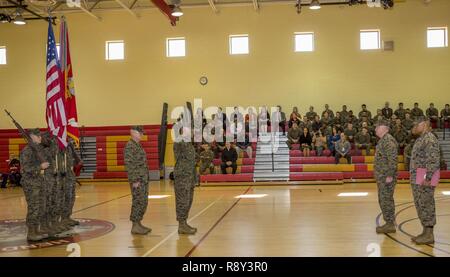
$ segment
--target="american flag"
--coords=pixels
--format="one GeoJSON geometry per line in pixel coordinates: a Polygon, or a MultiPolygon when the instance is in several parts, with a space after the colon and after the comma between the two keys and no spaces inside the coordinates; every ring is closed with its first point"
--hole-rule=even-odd
{"type": "Polygon", "coordinates": [[[64,149],[67,145],[67,121],[64,103],[64,92],[62,88],[62,76],[58,59],[58,55],[56,47],[55,39],[51,23],[51,20],[49,20],[47,49],[46,86],[46,101],[47,105],[46,114],[46,118],[49,131],[57,138],[58,145],[60,149],[64,149]]]}

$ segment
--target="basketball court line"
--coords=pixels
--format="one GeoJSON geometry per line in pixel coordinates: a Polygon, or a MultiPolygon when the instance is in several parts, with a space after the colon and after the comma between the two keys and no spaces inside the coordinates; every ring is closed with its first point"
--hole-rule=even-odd
{"type": "MultiPolygon", "coordinates": [[[[424,252],[397,239],[391,235],[389,234],[383,234],[395,242],[414,251],[429,257],[435,257],[434,255],[424,252]]],[[[398,207],[406,205],[413,203],[413,204],[407,207],[402,209],[395,214],[396,219],[397,217],[401,212],[414,206],[414,201],[410,201],[400,204],[398,204],[394,207],[398,207]]],[[[383,213],[379,213],[375,220],[376,226],[380,226],[380,221],[382,214],[383,213]]],[[[436,197],[435,199],[437,203],[437,201],[447,198],[448,197],[436,197]]],[[[429,246],[433,249],[435,247],[429,246]]]]}
{"type": "MultiPolygon", "coordinates": [[[[238,198],[228,210],[219,218],[216,222],[203,236],[193,247],[185,256],[186,257],[190,257],[192,254],[197,248],[206,238],[213,230],[223,219],[239,202],[242,198],[238,198]]],[[[248,192],[252,187],[253,186],[249,186],[245,192],[243,193],[244,195],[248,193],[248,192]]]]}
{"type": "MultiPolygon", "coordinates": [[[[144,254],[140,257],[146,257],[156,250],[158,248],[167,241],[178,232],[178,229],[172,232],[157,244],[149,250],[144,254]]],[[[191,222],[201,215],[207,210],[223,198],[223,195],[219,197],[198,213],[189,219],[188,222],[191,222]]]]}
{"type": "Polygon", "coordinates": [[[127,197],[131,195],[132,194],[128,194],[118,197],[102,202],[96,204],[80,209],[73,212],[73,214],[83,211],[87,210],[88,209],[102,205],[113,201],[127,197]]]}

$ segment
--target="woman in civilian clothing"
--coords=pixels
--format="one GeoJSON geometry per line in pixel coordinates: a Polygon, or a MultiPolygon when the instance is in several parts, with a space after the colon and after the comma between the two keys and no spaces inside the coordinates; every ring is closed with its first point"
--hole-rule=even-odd
{"type": "Polygon", "coordinates": [[[293,110],[290,115],[290,119],[291,121],[294,117],[294,116],[299,120],[303,119],[302,118],[299,112],[297,107],[293,107],[293,110]]]}
{"type": "Polygon", "coordinates": [[[312,138],[308,128],[304,127],[306,128],[303,128],[303,133],[300,137],[299,142],[301,149],[303,152],[303,156],[305,157],[309,157],[310,155],[310,151],[312,147],[312,138]]]}
{"type": "Polygon", "coordinates": [[[335,154],[335,145],[340,139],[340,133],[336,127],[333,127],[332,131],[332,135],[328,138],[328,148],[331,152],[334,157],[335,154]]]}
{"type": "Polygon", "coordinates": [[[300,118],[296,116],[298,115],[294,114],[291,114],[291,115],[290,119],[288,123],[289,129],[292,128],[293,124],[294,123],[296,123],[299,127],[301,123],[301,122],[300,118]]]}

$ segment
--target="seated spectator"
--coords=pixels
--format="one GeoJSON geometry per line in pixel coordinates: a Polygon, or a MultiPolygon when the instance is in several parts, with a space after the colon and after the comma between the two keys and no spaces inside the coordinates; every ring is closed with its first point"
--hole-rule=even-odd
{"type": "Polygon", "coordinates": [[[426,116],[429,118],[430,122],[431,123],[435,125],[435,126],[439,126],[439,113],[437,109],[435,108],[433,103],[430,103],[429,107],[426,111],[426,116]]]}
{"type": "Polygon", "coordinates": [[[396,125],[393,130],[392,133],[392,135],[396,140],[398,144],[399,148],[399,150],[404,148],[407,144],[408,140],[408,134],[401,125],[396,125]]]}
{"type": "Polygon", "coordinates": [[[411,114],[409,113],[405,113],[405,118],[402,122],[403,127],[409,132],[407,133],[410,133],[414,124],[413,119],[411,119],[411,114]]]}
{"type": "Polygon", "coordinates": [[[272,115],[272,121],[276,121],[275,120],[278,122],[279,130],[281,129],[283,133],[284,136],[286,132],[286,116],[284,112],[282,112],[282,108],[278,104],[277,109],[272,115]]]}
{"type": "Polygon", "coordinates": [[[259,130],[260,133],[267,133],[268,129],[268,126],[270,126],[270,116],[266,106],[262,107],[260,112],[258,116],[259,130]]]}
{"type": "Polygon", "coordinates": [[[309,157],[310,155],[310,151],[312,148],[312,137],[308,128],[304,127],[303,129],[303,133],[300,135],[299,144],[300,142],[300,147],[303,152],[303,156],[305,157],[309,157]]]}
{"type": "Polygon", "coordinates": [[[448,104],[446,104],[444,109],[440,112],[441,120],[440,128],[444,129],[446,124],[450,124],[450,105],[448,104]]]}
{"type": "Polygon", "coordinates": [[[247,114],[245,116],[245,131],[247,134],[248,132],[251,137],[255,137],[256,140],[257,138],[258,122],[258,118],[252,107],[249,107],[248,110],[247,114]]]}
{"type": "Polygon", "coordinates": [[[334,119],[333,120],[333,126],[337,127],[338,129],[342,128],[342,126],[345,120],[344,119],[341,115],[340,112],[336,112],[336,115],[334,119]]]}
{"type": "Polygon", "coordinates": [[[301,114],[300,114],[298,109],[297,107],[293,107],[293,110],[290,115],[290,120],[294,119],[293,118],[294,115],[297,119],[302,120],[301,114]]]}
{"type": "Polygon", "coordinates": [[[332,124],[332,120],[333,121],[331,117],[329,116],[328,112],[324,112],[324,114],[323,114],[321,119],[320,120],[320,121],[323,127],[323,125],[328,125],[332,124]]]}
{"type": "Polygon", "coordinates": [[[333,127],[330,125],[324,124],[321,130],[321,133],[327,138],[332,135],[332,131],[333,127]]]}
{"type": "Polygon", "coordinates": [[[238,107],[236,106],[235,105],[234,110],[230,117],[230,121],[235,122],[235,121],[242,122],[244,121],[244,118],[241,112],[240,112],[238,107]]]}
{"type": "Polygon", "coordinates": [[[401,101],[398,105],[398,109],[396,110],[395,110],[394,114],[399,118],[402,120],[406,119],[405,118],[406,109],[405,111],[404,106],[404,105],[401,101]]]}
{"type": "Polygon", "coordinates": [[[209,168],[210,175],[215,173],[215,167],[213,162],[214,158],[214,153],[211,149],[210,145],[206,143],[207,144],[202,144],[202,149],[204,150],[200,152],[199,173],[202,175],[206,174],[206,172],[209,168]]]}
{"type": "Polygon", "coordinates": [[[371,113],[367,108],[366,104],[363,104],[362,106],[362,110],[359,112],[358,117],[360,119],[362,119],[362,117],[367,117],[365,118],[371,119],[372,117],[371,113]]]}
{"type": "Polygon", "coordinates": [[[352,163],[351,162],[351,158],[350,153],[351,146],[350,143],[346,140],[346,136],[345,134],[341,134],[341,136],[340,140],[336,143],[335,150],[335,163],[338,164],[341,157],[343,157],[347,159],[348,164],[352,163]]]}
{"type": "Polygon", "coordinates": [[[419,104],[418,103],[414,103],[414,107],[411,111],[411,116],[413,120],[420,116],[424,116],[423,110],[419,108],[419,104]]]}
{"type": "MultiPolygon", "coordinates": [[[[402,121],[398,118],[397,118],[393,127],[392,131],[398,129],[400,129],[406,132],[407,132],[407,131],[403,125],[402,126],[402,121]]],[[[393,116],[395,116],[394,114],[393,116]]]]}
{"type": "Polygon", "coordinates": [[[344,131],[344,133],[346,137],[350,143],[354,143],[354,139],[357,133],[357,130],[353,128],[353,124],[349,122],[347,125],[347,127],[344,131]]]}
{"type": "Polygon", "coordinates": [[[384,119],[384,117],[382,113],[382,110],[381,109],[377,109],[377,114],[373,119],[373,123],[375,124],[379,122],[384,119]]]}
{"type": "Polygon", "coordinates": [[[307,116],[303,117],[303,121],[301,122],[299,126],[301,129],[306,128],[310,131],[312,130],[312,121],[308,120],[307,116]]]}
{"type": "Polygon", "coordinates": [[[328,138],[328,148],[331,152],[334,157],[335,154],[335,147],[336,143],[340,140],[340,134],[341,134],[338,128],[337,127],[333,127],[332,129],[332,133],[328,138]]]}
{"type": "Polygon", "coordinates": [[[228,121],[225,113],[223,113],[223,111],[221,107],[218,107],[217,112],[217,113],[212,116],[212,120],[215,122],[214,124],[222,127],[224,131],[225,132],[226,132],[228,121]]]}
{"type": "MultiPolygon", "coordinates": [[[[352,123],[354,127],[355,126],[358,124],[358,119],[354,115],[352,110],[350,110],[348,115],[346,123],[349,124],[347,123],[352,123]]],[[[345,125],[344,127],[346,127],[345,125]]]]}
{"type": "Polygon", "coordinates": [[[319,131],[322,127],[322,123],[318,115],[316,115],[311,127],[312,127],[312,130],[314,133],[319,131]]]}
{"type": "Polygon", "coordinates": [[[347,122],[347,120],[349,113],[347,110],[347,106],[345,105],[342,106],[342,111],[340,111],[340,115],[342,119],[341,121],[342,125],[344,122],[347,122]]]}
{"type": "Polygon", "coordinates": [[[249,158],[251,158],[253,157],[252,153],[253,153],[252,145],[250,141],[248,133],[247,135],[246,133],[244,141],[239,141],[239,139],[236,143],[236,150],[238,155],[238,157],[241,151],[245,151],[247,154],[249,158]]]}
{"type": "Polygon", "coordinates": [[[393,130],[397,123],[397,119],[396,115],[392,115],[391,119],[390,120],[390,126],[391,130],[393,130]]]}
{"type": "Polygon", "coordinates": [[[322,113],[322,118],[324,117],[325,113],[327,113],[330,119],[334,118],[334,113],[330,108],[329,110],[329,105],[327,104],[325,104],[325,109],[322,113]]]}
{"type": "Polygon", "coordinates": [[[382,115],[383,113],[384,118],[389,119],[391,118],[393,114],[393,110],[390,108],[390,104],[391,103],[387,102],[386,101],[385,106],[382,110],[382,115]]]}
{"type": "Polygon", "coordinates": [[[220,132],[216,135],[214,135],[214,139],[212,143],[211,144],[211,148],[214,153],[215,153],[215,156],[217,159],[225,148],[226,137],[224,133],[222,128],[220,128],[219,131],[220,132]]]}
{"type": "Polygon", "coordinates": [[[355,145],[357,149],[366,149],[366,155],[370,155],[370,151],[372,143],[372,138],[367,128],[362,128],[360,132],[356,135],[355,140],[355,145]]]}
{"type": "Polygon", "coordinates": [[[300,143],[299,142],[301,131],[296,122],[293,122],[292,128],[290,129],[289,129],[287,137],[288,140],[286,142],[290,150],[292,150],[292,145],[296,144],[300,143]]]}
{"type": "Polygon", "coordinates": [[[290,119],[288,123],[288,127],[291,128],[293,127],[293,123],[295,123],[299,126],[301,122],[300,117],[296,117],[298,116],[295,114],[291,114],[291,115],[290,119]]]}
{"type": "Polygon", "coordinates": [[[226,142],[225,147],[222,153],[221,160],[222,160],[221,167],[222,174],[227,174],[226,169],[226,168],[231,167],[232,169],[232,174],[235,174],[237,169],[237,165],[236,160],[237,162],[238,157],[237,153],[234,147],[232,147],[230,142],[226,142]]]}
{"type": "Polygon", "coordinates": [[[317,153],[317,156],[322,156],[323,151],[326,147],[327,143],[327,139],[325,135],[319,130],[319,131],[315,133],[313,137],[312,142],[317,153]]]}
{"type": "Polygon", "coordinates": [[[20,166],[20,162],[17,158],[13,158],[9,161],[8,165],[9,169],[8,168],[8,173],[2,173],[1,176],[2,177],[1,188],[6,188],[7,183],[9,179],[10,185],[21,186],[21,182],[20,184],[21,179],[20,166]]]}
{"type": "Polygon", "coordinates": [[[306,116],[309,121],[314,121],[314,120],[317,115],[318,114],[314,111],[314,107],[312,106],[310,106],[309,110],[310,111],[306,113],[306,116]]]}

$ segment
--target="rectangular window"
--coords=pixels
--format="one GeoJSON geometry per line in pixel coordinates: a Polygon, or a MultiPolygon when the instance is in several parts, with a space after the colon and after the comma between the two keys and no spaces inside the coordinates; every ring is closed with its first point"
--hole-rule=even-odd
{"type": "Polygon", "coordinates": [[[448,31],[447,27],[431,27],[427,29],[427,47],[429,48],[448,47],[448,31]]]}
{"type": "Polygon", "coordinates": [[[168,38],[166,42],[166,56],[169,57],[182,57],[186,56],[186,43],[185,38],[181,37],[182,38],[168,38]]]}
{"type": "Polygon", "coordinates": [[[312,32],[303,32],[301,33],[295,33],[294,38],[295,36],[295,52],[310,52],[314,51],[314,33],[312,32]]]}
{"type": "Polygon", "coordinates": [[[231,35],[229,38],[230,55],[234,55],[245,54],[249,54],[249,40],[248,35],[231,35]]]}
{"type": "Polygon", "coordinates": [[[106,44],[106,60],[124,60],[124,41],[107,41],[106,44]]]}
{"type": "Polygon", "coordinates": [[[0,65],[6,65],[6,47],[4,46],[0,46],[0,65]]]}
{"type": "Polygon", "coordinates": [[[360,33],[360,49],[363,50],[369,50],[380,49],[381,47],[380,30],[361,30],[360,33]]]}

